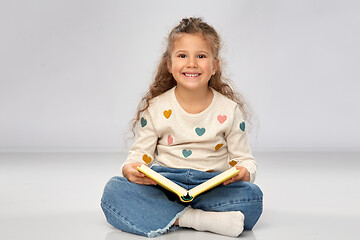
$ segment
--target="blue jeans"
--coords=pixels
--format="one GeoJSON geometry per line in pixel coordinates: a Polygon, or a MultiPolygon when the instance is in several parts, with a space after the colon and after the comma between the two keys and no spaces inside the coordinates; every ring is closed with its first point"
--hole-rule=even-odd
{"type": "MultiPolygon", "coordinates": [[[[252,183],[248,182],[236,182],[225,186],[221,185],[199,195],[191,202],[186,204],[182,203],[176,195],[166,190],[159,186],[142,185],[130,182],[125,177],[112,177],[106,185],[104,191],[101,201],[101,206],[109,223],[120,230],[148,237],[155,237],[160,235],[169,231],[174,231],[181,228],[173,225],[177,218],[190,206],[195,209],[201,209],[205,211],[215,211],[219,212],[230,211],[240,211],[245,215],[244,229],[250,230],[257,222],[262,212],[262,193],[259,187],[252,183]]],[[[157,166],[153,166],[152,169],[158,172],[186,189],[190,189],[202,183],[220,173],[218,172],[209,173],[190,169],[176,169],[157,166]]]]}

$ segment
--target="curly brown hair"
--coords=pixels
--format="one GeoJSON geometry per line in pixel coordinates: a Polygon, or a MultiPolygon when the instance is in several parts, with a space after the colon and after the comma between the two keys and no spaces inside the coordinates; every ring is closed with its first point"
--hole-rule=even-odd
{"type": "MultiPolygon", "coordinates": [[[[202,18],[197,18],[191,17],[182,19],[178,25],[172,29],[167,40],[167,47],[165,51],[162,55],[161,59],[158,65],[154,80],[150,86],[149,90],[141,100],[138,106],[136,117],[132,121],[132,132],[135,137],[135,128],[141,116],[141,113],[145,111],[149,106],[150,100],[176,86],[176,82],[172,75],[168,70],[168,63],[171,62],[171,54],[175,42],[183,33],[194,34],[201,34],[209,44],[215,60],[220,60],[219,54],[221,47],[221,41],[220,37],[214,28],[205,22],[204,22],[202,18]]],[[[220,93],[226,96],[237,103],[243,114],[244,120],[250,121],[249,120],[251,116],[250,109],[243,96],[235,91],[232,82],[227,78],[223,76],[221,64],[223,65],[222,61],[219,61],[220,63],[216,73],[210,78],[208,85],[220,93]]]]}

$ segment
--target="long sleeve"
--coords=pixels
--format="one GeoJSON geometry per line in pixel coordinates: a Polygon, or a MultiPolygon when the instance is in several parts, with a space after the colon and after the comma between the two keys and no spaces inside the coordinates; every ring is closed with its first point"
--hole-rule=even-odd
{"type": "Polygon", "coordinates": [[[246,130],[245,122],[242,117],[242,114],[238,106],[236,106],[235,111],[233,122],[231,130],[227,136],[226,135],[226,139],[230,160],[230,165],[234,166],[236,165],[245,167],[249,171],[250,175],[250,182],[254,182],[256,177],[257,165],[252,155],[250,146],[246,130]]]}
{"type": "Polygon", "coordinates": [[[152,120],[148,111],[149,110],[145,110],[142,115],[139,121],[137,130],[136,135],[136,139],[129,151],[129,154],[126,161],[122,166],[121,169],[125,164],[137,162],[141,163],[150,164],[153,162],[157,143],[158,141],[158,136],[155,131],[152,120]]]}

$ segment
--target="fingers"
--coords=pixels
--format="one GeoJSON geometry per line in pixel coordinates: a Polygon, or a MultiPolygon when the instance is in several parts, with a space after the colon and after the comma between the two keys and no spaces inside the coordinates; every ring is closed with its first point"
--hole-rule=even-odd
{"type": "Polygon", "coordinates": [[[223,185],[227,185],[231,183],[230,180],[226,180],[228,181],[223,182],[223,185]]]}
{"type": "Polygon", "coordinates": [[[145,177],[145,174],[141,172],[136,168],[136,167],[132,169],[131,173],[136,177],[141,178],[145,177]]]}
{"type": "Polygon", "coordinates": [[[144,185],[156,185],[156,182],[152,180],[145,176],[146,177],[139,177],[133,178],[130,180],[129,178],[129,181],[139,184],[144,185]]]}
{"type": "Polygon", "coordinates": [[[250,175],[247,169],[243,167],[239,166],[237,166],[238,171],[239,169],[239,174],[232,178],[224,182],[223,185],[227,185],[234,182],[239,181],[250,181],[250,175]]]}
{"type": "Polygon", "coordinates": [[[227,185],[234,182],[239,181],[241,181],[242,177],[239,175],[236,176],[224,182],[223,185],[227,185]]]}
{"type": "Polygon", "coordinates": [[[143,165],[140,163],[129,163],[131,164],[126,164],[123,169],[124,175],[129,181],[135,183],[145,185],[156,185],[157,183],[151,179],[145,176],[146,175],[139,171],[138,171],[137,167],[143,165]],[[130,166],[127,166],[128,165],[130,166]]]}
{"type": "Polygon", "coordinates": [[[156,185],[156,182],[149,178],[144,175],[145,174],[140,173],[140,175],[137,174],[139,173],[135,173],[133,174],[129,174],[128,180],[131,182],[144,185],[156,185]]]}

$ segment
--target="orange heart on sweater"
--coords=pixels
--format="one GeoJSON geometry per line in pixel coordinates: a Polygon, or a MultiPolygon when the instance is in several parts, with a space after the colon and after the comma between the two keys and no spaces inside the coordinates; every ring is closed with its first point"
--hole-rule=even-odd
{"type": "Polygon", "coordinates": [[[215,147],[215,151],[217,151],[224,145],[222,144],[217,144],[215,147]]]}
{"type": "Polygon", "coordinates": [[[146,154],[144,154],[142,158],[143,161],[147,164],[149,164],[152,160],[152,158],[146,154]]]}
{"type": "Polygon", "coordinates": [[[165,110],[163,113],[166,119],[167,118],[168,119],[171,115],[172,114],[172,110],[170,108],[169,110],[165,110]]]}
{"type": "Polygon", "coordinates": [[[233,168],[238,162],[234,160],[233,159],[230,163],[229,161],[229,166],[230,164],[233,168]]]}

